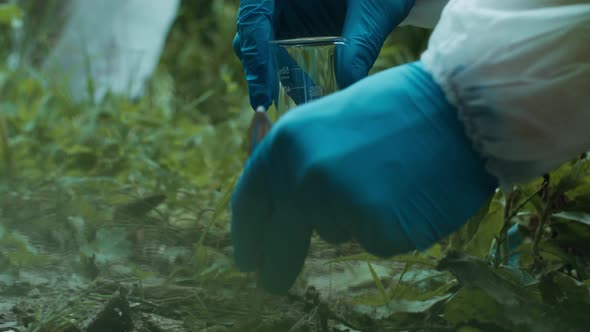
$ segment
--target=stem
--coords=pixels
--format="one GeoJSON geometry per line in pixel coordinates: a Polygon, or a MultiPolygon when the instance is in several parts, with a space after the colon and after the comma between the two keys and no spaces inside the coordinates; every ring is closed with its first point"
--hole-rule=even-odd
{"type": "Polygon", "coordinates": [[[544,182],[541,187],[541,188],[531,195],[522,203],[515,209],[513,211],[511,215],[510,214],[510,219],[511,219],[517,215],[518,213],[527,203],[541,192],[546,189],[547,185],[548,187],[548,182],[544,182]]]}
{"type": "Polygon", "coordinates": [[[536,196],[547,188],[549,182],[545,180],[539,189],[529,196],[520,204],[514,210],[512,207],[514,203],[518,200],[518,195],[520,192],[516,191],[512,192],[507,195],[504,213],[504,222],[498,238],[498,246],[496,252],[495,265],[498,266],[500,262],[505,265],[510,255],[508,249],[508,237],[507,233],[512,219],[517,216],[518,212],[536,196]]]}
{"type": "Polygon", "coordinates": [[[4,161],[6,170],[6,174],[11,178],[13,168],[12,157],[8,137],[8,133],[5,118],[0,114],[0,144],[2,147],[4,157],[4,161]]]}
{"type": "Polygon", "coordinates": [[[544,226],[551,214],[551,211],[549,203],[548,204],[544,209],[542,216],[539,222],[539,224],[536,230],[533,244],[532,249],[535,259],[539,259],[539,254],[538,245],[540,242],[541,237],[543,233],[544,226]]]}
{"type": "Polygon", "coordinates": [[[512,214],[511,215],[512,204],[514,199],[517,193],[513,191],[507,195],[506,200],[506,205],[504,211],[504,220],[502,228],[500,232],[499,242],[498,245],[501,249],[501,254],[498,256],[496,256],[496,261],[502,260],[500,261],[504,264],[507,260],[508,247],[507,234],[512,214]]]}
{"type": "Polygon", "coordinates": [[[403,278],[408,270],[411,266],[411,263],[405,263],[404,268],[401,273],[395,286],[391,292],[390,295],[387,300],[389,301],[392,299],[400,285],[403,278]]]}
{"type": "Polygon", "coordinates": [[[549,182],[549,176],[545,176],[545,179],[543,189],[543,196],[546,200],[543,209],[542,215],[536,230],[533,244],[532,249],[533,256],[535,261],[535,266],[539,266],[541,262],[541,258],[539,254],[538,246],[540,242],[541,237],[543,233],[544,227],[552,212],[551,208],[553,204],[551,199],[549,196],[549,190],[548,186],[549,182]]]}

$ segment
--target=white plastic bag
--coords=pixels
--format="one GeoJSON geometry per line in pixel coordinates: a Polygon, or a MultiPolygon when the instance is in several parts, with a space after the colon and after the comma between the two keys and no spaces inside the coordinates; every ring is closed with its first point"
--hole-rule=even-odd
{"type": "Polygon", "coordinates": [[[75,99],[90,97],[99,100],[109,91],[134,98],[142,94],[146,80],[151,76],[159,60],[163,46],[179,5],[179,0],[71,0],[66,24],[58,42],[43,66],[51,77],[59,78],[65,75],[69,82],[70,92],[75,99]],[[92,81],[95,89],[93,97],[87,95],[89,77],[92,81]]]}
{"type": "Polygon", "coordinates": [[[486,158],[489,171],[498,177],[503,188],[532,180],[590,149],[590,3],[585,0],[451,0],[445,8],[429,42],[428,48],[421,57],[425,67],[442,87],[450,101],[457,106],[468,135],[473,141],[476,149],[486,158]]]}

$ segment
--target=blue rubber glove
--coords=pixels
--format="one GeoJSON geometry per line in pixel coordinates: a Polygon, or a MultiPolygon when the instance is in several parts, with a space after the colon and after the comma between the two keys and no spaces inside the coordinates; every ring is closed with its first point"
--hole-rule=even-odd
{"type": "Polygon", "coordinates": [[[279,119],[249,159],[233,194],[231,231],[237,265],[243,271],[256,271],[261,285],[271,292],[282,293],[290,288],[301,270],[308,251],[312,231],[316,230],[323,239],[333,243],[354,240],[372,254],[385,257],[418,249],[422,251],[457,229],[480,209],[496,188],[497,181],[485,171],[483,162],[472,148],[454,109],[430,75],[424,71],[420,62],[404,65],[372,75],[346,89],[292,109],[279,119]]]}
{"type": "Polygon", "coordinates": [[[385,40],[395,27],[406,18],[414,4],[414,0],[283,0],[241,0],[238,15],[237,32],[233,44],[235,52],[243,64],[248,85],[251,105],[255,109],[262,105],[266,110],[271,105],[276,96],[277,78],[273,68],[269,40],[319,36],[334,36],[341,35],[347,39],[347,45],[338,51],[336,62],[336,74],[340,87],[344,88],[365,77],[374,63],[385,40]]]}

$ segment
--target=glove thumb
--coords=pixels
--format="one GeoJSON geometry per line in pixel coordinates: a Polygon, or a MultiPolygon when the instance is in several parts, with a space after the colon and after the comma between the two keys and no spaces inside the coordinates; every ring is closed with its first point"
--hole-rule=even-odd
{"type": "Polygon", "coordinates": [[[337,78],[341,89],[350,85],[367,76],[369,71],[375,62],[384,43],[389,34],[407,17],[414,4],[414,0],[379,0],[375,1],[349,0],[347,13],[342,34],[347,40],[347,44],[339,49],[335,65],[337,78]]]}

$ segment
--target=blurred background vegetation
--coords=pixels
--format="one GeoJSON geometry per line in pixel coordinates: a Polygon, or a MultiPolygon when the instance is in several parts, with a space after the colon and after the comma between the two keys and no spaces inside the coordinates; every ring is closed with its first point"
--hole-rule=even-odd
{"type": "MultiPolygon", "coordinates": [[[[175,22],[168,36],[165,48],[160,61],[159,70],[151,83],[156,84],[158,80],[168,80],[173,86],[173,96],[176,108],[187,110],[192,107],[191,112],[198,114],[206,114],[213,123],[226,119],[236,112],[236,107],[244,108],[245,84],[241,65],[233,52],[232,43],[236,30],[236,17],[239,0],[183,0],[175,22]]],[[[50,0],[41,2],[33,0],[19,0],[19,5],[25,10],[26,16],[23,27],[16,34],[8,25],[2,26],[1,43],[3,57],[12,54],[20,59],[19,65],[39,65],[41,57],[49,51],[63,26],[64,18],[64,3],[69,0],[50,0]]],[[[404,27],[396,30],[388,40],[372,72],[382,70],[394,65],[407,62],[416,59],[425,47],[429,34],[429,30],[411,27],[404,27]]]]}
{"type": "MultiPolygon", "coordinates": [[[[237,0],[183,0],[169,35],[157,69],[149,83],[148,92],[140,100],[132,101],[120,96],[111,96],[99,104],[89,101],[75,102],[60,85],[47,79],[38,71],[41,60],[53,46],[63,25],[65,1],[3,0],[4,4],[17,3],[23,12],[21,18],[0,26],[0,54],[4,60],[0,64],[0,102],[6,138],[2,147],[3,161],[0,165],[0,175],[5,181],[3,186],[30,186],[34,184],[61,183],[66,179],[68,184],[100,180],[105,188],[134,190],[139,197],[145,192],[161,193],[167,196],[166,206],[169,210],[193,208],[208,210],[225,194],[240,171],[245,157],[245,134],[251,114],[242,66],[233,52],[232,42],[236,29],[237,0]],[[196,196],[187,198],[186,191],[196,196]]],[[[403,28],[393,34],[387,42],[372,72],[416,59],[424,48],[429,32],[423,29],[403,28]]],[[[227,211],[223,210],[221,219],[227,222],[227,211]]]]}

